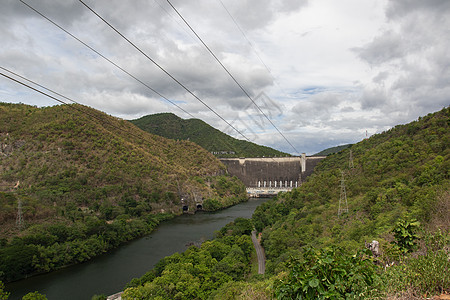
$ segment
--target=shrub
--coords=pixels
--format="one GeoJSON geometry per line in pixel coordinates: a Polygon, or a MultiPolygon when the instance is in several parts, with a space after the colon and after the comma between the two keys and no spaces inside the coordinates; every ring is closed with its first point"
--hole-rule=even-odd
{"type": "Polygon", "coordinates": [[[413,253],[402,256],[402,264],[395,265],[387,269],[383,276],[386,288],[387,295],[394,295],[406,291],[416,296],[420,296],[426,294],[436,294],[441,293],[450,286],[450,261],[448,258],[448,251],[447,247],[449,240],[449,234],[439,231],[433,234],[426,234],[422,240],[424,243],[420,252],[425,252],[425,254],[414,257],[413,253]]]}
{"type": "Polygon", "coordinates": [[[4,285],[2,281],[0,281],[0,300],[7,300],[9,296],[10,293],[4,290],[4,285]]]}
{"type": "Polygon", "coordinates": [[[397,223],[393,231],[395,239],[395,243],[397,244],[400,249],[406,252],[411,252],[415,248],[416,244],[416,240],[418,237],[417,230],[420,225],[421,224],[414,219],[410,221],[405,219],[400,219],[397,223]]]}
{"type": "Polygon", "coordinates": [[[303,255],[303,261],[294,259],[290,262],[290,272],[286,281],[280,281],[275,284],[275,296],[279,299],[337,299],[360,298],[366,297],[369,292],[369,288],[374,285],[378,277],[375,266],[369,257],[367,249],[352,256],[345,253],[338,248],[327,249],[318,251],[312,248],[308,248],[303,255]]]}

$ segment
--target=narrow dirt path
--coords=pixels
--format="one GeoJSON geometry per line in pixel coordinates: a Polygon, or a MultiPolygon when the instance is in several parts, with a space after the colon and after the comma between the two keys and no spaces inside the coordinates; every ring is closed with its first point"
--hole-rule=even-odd
{"type": "Polygon", "coordinates": [[[265,257],[264,250],[258,241],[256,237],[256,231],[252,231],[252,235],[251,236],[253,244],[257,254],[258,264],[258,274],[264,274],[265,272],[265,257]]]}

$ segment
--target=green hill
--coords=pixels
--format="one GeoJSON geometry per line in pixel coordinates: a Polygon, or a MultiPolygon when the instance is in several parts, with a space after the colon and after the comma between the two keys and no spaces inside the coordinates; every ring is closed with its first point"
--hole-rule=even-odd
{"type": "Polygon", "coordinates": [[[352,146],[352,144],[344,144],[346,145],[342,145],[325,149],[313,155],[314,156],[328,156],[328,155],[336,153],[340,151],[348,148],[352,146]]]}
{"type": "Polygon", "coordinates": [[[408,124],[398,126],[360,142],[323,160],[304,184],[291,192],[281,194],[258,207],[251,220],[237,219],[219,231],[215,240],[206,242],[199,248],[191,247],[184,253],[167,257],[141,278],[130,282],[123,296],[133,298],[240,299],[420,299],[448,291],[450,284],[450,262],[448,258],[450,238],[450,197],[449,190],[450,168],[450,107],[408,124]],[[253,225],[261,234],[267,260],[265,276],[256,274],[255,252],[250,250],[251,242],[249,234],[253,225]],[[365,242],[380,241],[380,251],[376,257],[365,247],[365,242]],[[341,200],[343,171],[344,183],[348,204],[341,200]],[[349,169],[349,156],[351,148],[355,167],[349,169]]]}
{"type": "Polygon", "coordinates": [[[150,232],[160,220],[182,212],[181,196],[185,199],[185,204],[191,212],[196,206],[196,201],[203,198],[203,208],[208,211],[231,205],[246,199],[245,188],[237,179],[224,175],[224,166],[211,154],[192,142],[171,140],[145,132],[128,122],[80,105],[68,105],[39,108],[25,105],[0,103],[0,280],[13,280],[32,273],[49,271],[70,264],[81,262],[117,246],[121,243],[150,232]],[[16,225],[19,201],[22,207],[23,224],[16,225]]]}
{"type": "Polygon", "coordinates": [[[450,161],[450,135],[449,124],[450,109],[446,109],[429,115],[409,124],[397,126],[387,131],[360,142],[338,153],[330,155],[317,166],[314,173],[301,188],[285,194],[259,208],[254,217],[257,229],[264,231],[267,257],[277,257],[286,250],[300,248],[307,244],[324,246],[333,244],[342,246],[347,249],[355,249],[365,241],[386,236],[398,219],[409,216],[425,223],[433,221],[434,210],[439,199],[448,200],[450,161]],[[338,217],[340,191],[341,169],[344,173],[349,212],[342,217],[338,217]],[[289,232],[289,238],[280,243],[269,243],[270,236],[277,235],[278,230],[289,232]],[[270,211],[276,207],[282,210],[284,216],[270,220],[268,216],[273,215],[270,211]],[[349,169],[348,163],[350,149],[353,155],[354,168],[349,169]],[[285,219],[290,214],[297,219],[291,222],[285,219]],[[274,225],[270,230],[268,224],[274,225]],[[304,232],[297,231],[301,227],[304,232]],[[296,240],[291,246],[287,245],[296,240]]]}
{"type": "Polygon", "coordinates": [[[130,121],[141,129],[151,133],[175,140],[189,140],[194,142],[215,155],[221,157],[259,157],[288,156],[290,155],[268,147],[241,140],[236,139],[216,129],[199,119],[189,119],[185,120],[180,118],[174,114],[170,113],[161,113],[159,114],[150,115],[134,120],[130,121]]]}

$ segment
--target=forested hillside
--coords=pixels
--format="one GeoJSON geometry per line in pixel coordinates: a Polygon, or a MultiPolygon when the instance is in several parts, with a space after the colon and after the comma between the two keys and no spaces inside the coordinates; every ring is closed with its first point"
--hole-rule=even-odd
{"type": "Polygon", "coordinates": [[[352,144],[344,144],[346,145],[342,145],[325,149],[313,155],[316,156],[328,156],[328,155],[336,153],[340,151],[348,148],[351,147],[352,144]]]}
{"type": "Polygon", "coordinates": [[[261,146],[250,142],[236,139],[212,127],[201,120],[197,119],[190,119],[184,120],[171,113],[162,113],[158,114],[150,115],[134,120],[129,121],[140,128],[148,132],[168,138],[178,140],[189,140],[194,142],[209,151],[220,157],[257,157],[290,156],[287,154],[265,146],[261,146]]]}
{"type": "MultiPolygon", "coordinates": [[[[290,276],[279,283],[276,295],[288,297],[329,294],[338,297],[372,297],[389,294],[407,293],[408,297],[421,296],[425,293],[440,293],[450,287],[448,252],[450,221],[449,217],[450,205],[449,185],[450,159],[450,109],[447,108],[406,125],[399,125],[383,133],[375,135],[323,160],[314,173],[302,187],[290,193],[283,194],[259,207],[254,214],[253,221],[256,228],[263,233],[263,242],[268,260],[267,269],[270,275],[289,270],[290,276]],[[385,272],[373,270],[373,263],[363,266],[363,256],[357,261],[349,255],[364,247],[365,242],[380,241],[381,256],[377,258],[379,264],[395,264],[385,272]],[[340,183],[343,175],[348,204],[348,213],[344,211],[338,216],[342,188],[340,183]],[[340,264],[348,273],[337,270],[333,273],[327,273],[326,267],[340,264]],[[303,280],[312,280],[303,292],[295,290],[303,280]],[[308,247],[334,249],[320,252],[304,252],[308,247]],[[309,266],[305,270],[301,264],[292,261],[290,257],[297,257],[309,266]],[[354,168],[348,166],[351,149],[354,168]],[[324,273],[307,270],[314,267],[324,273]],[[329,283],[322,282],[324,276],[329,278],[329,283]],[[357,291],[354,285],[354,280],[359,281],[357,291]],[[323,264],[317,264],[322,258],[323,264]],[[377,277],[382,283],[376,282],[377,277]]],[[[341,209],[346,208],[345,201],[341,201],[341,209]]]]}
{"type": "Polygon", "coordinates": [[[450,215],[449,177],[450,167],[450,109],[446,108],[409,124],[397,126],[385,132],[375,135],[323,160],[304,184],[291,192],[284,193],[258,207],[253,216],[251,226],[243,220],[237,220],[217,233],[218,240],[205,243],[198,249],[193,247],[183,254],[169,257],[142,278],[132,281],[124,294],[124,299],[145,299],[149,298],[174,299],[376,299],[419,299],[450,291],[450,277],[449,245],[450,215]],[[241,258],[246,252],[246,242],[252,225],[261,233],[267,259],[265,276],[257,275],[251,271],[251,259],[241,258]],[[379,252],[375,254],[365,248],[365,242],[379,241],[379,252]],[[212,285],[219,272],[226,273],[219,277],[226,279],[212,285]],[[348,204],[340,195],[344,185],[348,204]],[[353,156],[353,168],[349,162],[351,149],[353,156]],[[236,270],[230,262],[242,266],[236,270]]]}
{"type": "Polygon", "coordinates": [[[203,200],[203,208],[210,211],[246,200],[245,188],[241,182],[224,174],[224,166],[211,154],[192,142],[171,140],[145,132],[126,121],[115,118],[90,108],[78,105],[68,105],[39,108],[25,105],[0,103],[0,280],[11,281],[33,273],[50,271],[66,265],[81,262],[117,246],[121,243],[150,232],[161,220],[182,212],[181,197],[192,211],[198,201],[203,200]],[[16,223],[20,205],[23,222],[16,223]]]}

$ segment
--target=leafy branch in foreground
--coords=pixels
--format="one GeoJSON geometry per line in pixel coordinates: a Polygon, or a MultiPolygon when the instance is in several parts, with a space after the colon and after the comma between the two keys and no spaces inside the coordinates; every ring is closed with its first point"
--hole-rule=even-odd
{"type": "Polygon", "coordinates": [[[369,255],[371,251],[363,250],[354,255],[350,255],[337,248],[317,250],[313,248],[307,248],[303,255],[303,260],[291,259],[290,263],[290,272],[286,280],[281,280],[275,284],[275,295],[277,299],[336,299],[365,298],[370,291],[370,288],[375,285],[380,276],[376,273],[377,267],[373,262],[369,255]]]}

